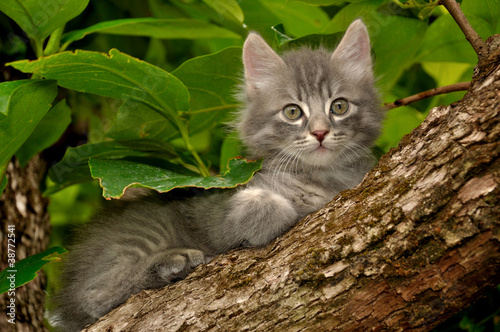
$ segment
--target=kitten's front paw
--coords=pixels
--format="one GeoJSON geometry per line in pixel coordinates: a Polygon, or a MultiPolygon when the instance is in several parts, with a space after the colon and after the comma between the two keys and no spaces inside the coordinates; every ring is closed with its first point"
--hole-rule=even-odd
{"type": "Polygon", "coordinates": [[[170,249],[162,253],[156,257],[148,272],[149,282],[148,288],[156,288],[184,279],[195,267],[208,261],[210,257],[206,257],[202,251],[194,249],[178,248],[176,249],[170,249]]]}

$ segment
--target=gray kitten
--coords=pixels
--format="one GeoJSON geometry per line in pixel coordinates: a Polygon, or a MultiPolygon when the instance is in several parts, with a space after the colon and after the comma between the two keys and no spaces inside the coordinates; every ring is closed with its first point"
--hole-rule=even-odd
{"type": "Polygon", "coordinates": [[[250,158],[264,158],[263,167],[248,184],[235,189],[212,191],[186,199],[167,199],[165,195],[152,192],[118,201],[78,233],[75,245],[71,249],[63,273],[63,287],[53,300],[55,309],[49,313],[51,323],[64,331],[78,331],[127,300],[129,296],[144,289],[161,287],[183,278],[196,266],[208,261],[211,257],[240,246],[262,246],[281,235],[305,216],[321,207],[341,191],[358,184],[372,165],[370,149],[379,132],[383,115],[378,106],[379,100],[374,85],[369,40],[366,28],[361,20],[352,23],[336,50],[332,53],[322,50],[300,49],[278,56],[258,34],[251,33],[246,40],[243,49],[245,80],[240,96],[246,107],[240,111],[236,127],[250,158]]]}

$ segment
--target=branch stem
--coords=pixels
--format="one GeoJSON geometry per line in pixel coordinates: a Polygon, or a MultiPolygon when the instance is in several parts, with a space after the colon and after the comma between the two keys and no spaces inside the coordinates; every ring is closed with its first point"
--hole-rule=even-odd
{"type": "Polygon", "coordinates": [[[404,106],[417,101],[427,98],[442,94],[458,91],[464,91],[470,89],[471,82],[461,82],[455,84],[439,87],[425,91],[419,93],[402,99],[399,99],[392,103],[386,103],[384,104],[386,111],[397,107],[404,106]]]}
{"type": "Polygon", "coordinates": [[[441,0],[441,4],[447,9],[459,26],[463,32],[466,38],[472,46],[477,54],[479,58],[485,55],[488,51],[487,45],[481,38],[471,25],[460,8],[459,4],[454,0],[441,0]]]}

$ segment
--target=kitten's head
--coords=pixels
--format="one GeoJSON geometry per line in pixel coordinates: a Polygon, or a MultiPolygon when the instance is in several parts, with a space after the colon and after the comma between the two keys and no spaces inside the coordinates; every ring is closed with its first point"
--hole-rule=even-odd
{"type": "Polygon", "coordinates": [[[379,132],[383,115],[379,107],[379,101],[374,85],[368,33],[363,23],[359,20],[352,23],[334,53],[322,49],[314,50],[307,48],[286,52],[280,58],[258,34],[251,33],[246,40],[243,49],[243,59],[245,70],[245,83],[242,96],[247,107],[241,111],[238,128],[242,141],[247,147],[250,157],[262,157],[269,160],[287,162],[304,167],[331,167],[336,165],[354,163],[360,158],[366,157],[379,132]]]}

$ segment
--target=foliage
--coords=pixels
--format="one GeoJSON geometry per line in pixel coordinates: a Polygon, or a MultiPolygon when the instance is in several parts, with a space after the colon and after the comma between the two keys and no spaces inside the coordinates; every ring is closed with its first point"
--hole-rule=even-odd
{"type": "Polygon", "coordinates": [[[66,250],[60,247],[53,247],[45,251],[31,256],[16,263],[0,272],[0,294],[21,286],[34,279],[41,268],[48,263],[61,260],[61,256],[66,250]]]}
{"type": "MultiPolygon", "coordinates": [[[[460,73],[454,80],[466,79],[476,59],[473,51],[462,38],[458,42],[455,22],[441,10],[435,10],[437,1],[353,1],[346,4],[339,1],[288,1],[282,0],[260,1],[178,1],[150,0],[147,4],[95,2],[80,0],[67,0],[62,3],[48,0],[43,7],[37,1],[28,1],[22,6],[16,1],[3,1],[0,8],[24,30],[33,46],[37,60],[20,60],[9,63],[13,68],[32,75],[34,79],[5,82],[0,85],[0,97],[7,101],[1,109],[0,126],[3,130],[0,166],[4,166],[15,152],[24,165],[31,156],[53,144],[68,125],[69,108],[73,110],[74,124],[84,116],[106,120],[111,124],[101,130],[100,139],[68,150],[61,162],[51,168],[47,194],[53,193],[69,185],[102,176],[107,179],[104,183],[114,186],[113,180],[123,184],[124,177],[93,171],[89,158],[122,160],[132,157],[149,157],[135,162],[144,164],[144,169],[150,169],[151,159],[158,159],[169,174],[194,172],[205,178],[219,168],[225,169],[228,160],[242,152],[234,149],[222,161],[220,149],[225,138],[220,128],[231,112],[240,106],[233,96],[241,74],[240,46],[248,30],[258,30],[280,49],[305,43],[333,45],[351,21],[361,16],[369,28],[376,60],[376,72],[385,101],[430,88],[449,77],[449,72],[460,73]],[[84,98],[76,92],[114,98],[101,100],[84,111],[71,99],[84,98]],[[111,46],[103,52],[101,44],[114,44],[118,48],[117,37],[122,35],[132,56],[111,46]],[[97,22],[88,22],[78,16],[84,9],[104,17],[97,22]],[[105,108],[105,102],[111,103],[112,115],[104,118],[92,108],[105,108]],[[170,60],[168,53],[180,52],[187,60],[174,71],[179,62],[170,60]],[[29,113],[23,114],[15,108],[26,110],[22,103],[29,102],[24,93],[35,99],[29,113]],[[47,118],[38,125],[51,102],[57,103],[66,94],[67,98],[47,113],[47,118]],[[46,85],[52,92],[37,89],[38,96],[33,90],[38,84],[46,85]],[[64,51],[76,45],[90,50],[64,51]],[[69,29],[73,17],[80,21],[75,22],[77,29],[69,29]],[[60,88],[58,98],[54,96],[55,81],[60,88]],[[31,119],[29,126],[24,126],[23,116],[31,119]],[[422,8],[432,8],[425,16],[421,15],[422,8]],[[117,15],[110,12],[117,8],[122,11],[117,15]],[[215,139],[206,137],[215,132],[215,139]],[[157,65],[138,59],[142,57],[157,65]],[[151,17],[145,17],[144,12],[150,12],[151,17]]],[[[379,150],[383,152],[396,145],[401,137],[422,121],[429,106],[436,104],[439,98],[421,103],[420,108],[408,107],[390,112],[387,117],[386,128],[378,143],[379,150]]],[[[463,4],[464,10],[484,38],[499,30],[490,10],[499,4],[487,0],[482,7],[463,4]]],[[[137,174],[126,186],[147,185],[150,174],[137,174]]],[[[131,163],[120,163],[125,169],[131,163]]],[[[11,51],[17,57],[24,56],[11,51]]]]}
{"type": "MultiPolygon", "coordinates": [[[[233,158],[242,154],[239,141],[222,127],[231,118],[230,114],[240,106],[234,95],[241,78],[241,46],[249,30],[257,31],[279,50],[304,44],[333,46],[350,23],[360,16],[367,25],[371,36],[378,85],[385,103],[438,86],[470,80],[477,57],[452,18],[436,1],[358,0],[151,0],[145,1],[119,0],[65,0],[25,1],[3,0],[0,4],[0,55],[11,62],[1,70],[5,81],[0,84],[0,193],[6,183],[5,167],[14,154],[24,166],[35,153],[48,150],[53,163],[48,173],[46,196],[82,182],[99,179],[106,197],[119,197],[128,186],[152,187],[162,191],[184,186],[213,187],[230,187],[246,182],[259,167],[258,163],[233,158]],[[221,177],[212,175],[227,172],[221,177]],[[232,183],[224,183],[231,176],[232,183]]],[[[421,122],[431,107],[459,99],[464,93],[452,93],[390,111],[387,116],[384,131],[377,143],[377,152],[384,153],[421,122]]],[[[496,0],[462,0],[462,10],[483,39],[500,32],[500,22],[494,14],[500,12],[500,3],[496,0]]]]}

